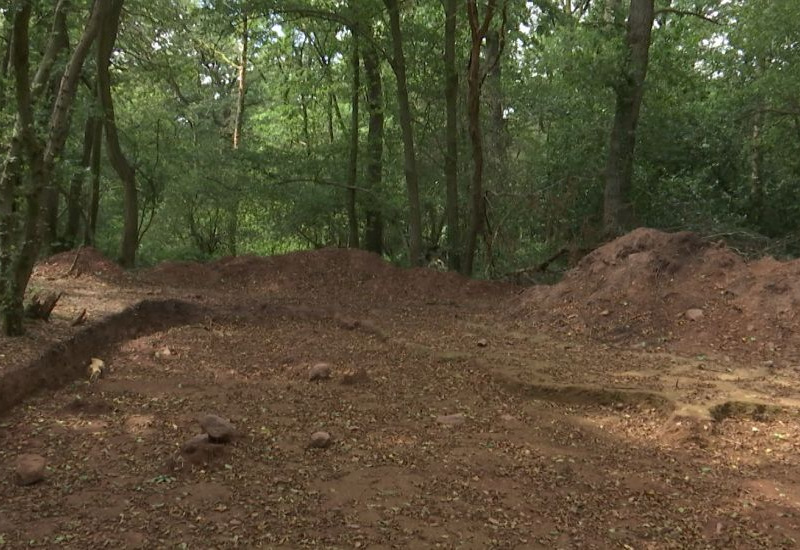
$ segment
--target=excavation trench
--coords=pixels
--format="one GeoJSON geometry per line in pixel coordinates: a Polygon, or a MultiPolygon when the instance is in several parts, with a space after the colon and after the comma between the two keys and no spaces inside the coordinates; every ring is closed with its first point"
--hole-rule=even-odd
{"type": "Polygon", "coordinates": [[[4,413],[38,391],[56,389],[80,377],[85,377],[87,365],[92,357],[99,355],[105,350],[123,341],[177,326],[200,321],[209,314],[209,310],[201,306],[180,300],[144,300],[88,326],[68,339],[51,346],[38,358],[26,365],[4,372],[0,379],[0,413],[4,413]]]}

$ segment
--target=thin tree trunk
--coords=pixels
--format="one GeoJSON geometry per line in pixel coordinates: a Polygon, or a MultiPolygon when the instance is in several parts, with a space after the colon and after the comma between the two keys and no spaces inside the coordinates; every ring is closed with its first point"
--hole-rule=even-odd
{"type": "Polygon", "coordinates": [[[359,111],[360,83],[360,59],[357,35],[354,34],[353,39],[351,68],[353,72],[351,103],[351,115],[350,144],[347,179],[347,210],[349,233],[348,244],[349,248],[359,248],[359,227],[356,206],[356,192],[358,161],[359,133],[359,111]]]}
{"type": "Polygon", "coordinates": [[[233,149],[238,150],[240,146],[243,124],[245,108],[246,86],[248,55],[248,45],[249,37],[247,12],[244,12],[243,17],[242,46],[238,71],[238,81],[236,110],[233,139],[233,149]]]}
{"type": "Polygon", "coordinates": [[[123,189],[123,231],[120,262],[124,267],[131,268],[135,266],[138,243],[138,194],[135,170],[126,157],[120,145],[114,110],[109,71],[111,57],[116,40],[121,12],[124,0],[110,0],[111,12],[104,23],[100,37],[97,52],[98,94],[103,112],[107,151],[110,163],[121,180],[123,189]]]}
{"type": "MultiPolygon", "coordinates": [[[[489,113],[488,120],[489,125],[488,138],[489,144],[484,144],[484,148],[487,152],[488,168],[488,180],[490,188],[497,190],[508,181],[508,157],[507,153],[509,141],[506,128],[501,77],[502,69],[501,57],[504,44],[505,17],[499,29],[492,29],[487,32],[486,39],[486,61],[487,65],[486,80],[489,113]]],[[[491,274],[494,269],[494,239],[501,227],[495,227],[493,231],[488,227],[484,234],[487,262],[491,274]]],[[[484,214],[484,223],[489,224],[491,219],[491,212],[487,210],[484,214]]]]}
{"type": "Polygon", "coordinates": [[[753,122],[751,140],[750,163],[751,172],[750,183],[751,188],[750,197],[750,218],[756,226],[760,226],[763,221],[763,216],[765,200],[763,170],[763,165],[762,128],[764,121],[764,112],[760,109],[755,112],[753,122]]]}
{"type": "Polygon", "coordinates": [[[446,121],[445,140],[446,144],[445,163],[446,201],[445,206],[447,225],[448,264],[451,269],[457,271],[461,269],[461,237],[459,212],[458,167],[458,127],[457,123],[458,107],[458,89],[459,85],[458,72],[456,64],[456,37],[457,15],[459,0],[444,0],[445,18],[445,29],[444,62],[446,79],[444,92],[446,107],[446,121]]]}
{"type": "Polygon", "coordinates": [[[367,144],[367,161],[366,172],[368,188],[377,192],[368,197],[364,208],[365,212],[365,227],[364,246],[366,250],[379,254],[383,254],[383,219],[379,204],[377,204],[378,191],[382,186],[384,120],[382,82],[377,53],[369,45],[363,52],[363,59],[365,74],[367,81],[367,101],[369,116],[369,122],[367,144]]]}
{"type": "Polygon", "coordinates": [[[475,0],[467,0],[467,12],[471,33],[471,41],[470,60],[468,72],[467,111],[470,139],[472,147],[473,161],[473,171],[471,197],[470,223],[465,252],[463,271],[465,275],[472,275],[474,268],[474,261],[478,239],[483,229],[485,209],[483,186],[484,156],[480,109],[480,98],[482,82],[481,63],[481,46],[488,30],[496,5],[496,0],[489,0],[482,22],[479,21],[478,9],[475,0]]]}
{"type": "Polygon", "coordinates": [[[84,137],[80,168],[72,177],[67,197],[67,219],[63,237],[64,246],[69,250],[77,245],[81,218],[83,186],[86,173],[90,165],[97,119],[90,115],[86,120],[84,131],[84,137]]]}
{"type": "MultiPolygon", "coordinates": [[[[53,105],[59,89],[59,77],[51,72],[53,67],[67,51],[69,47],[69,39],[67,25],[67,17],[70,4],[70,0],[60,0],[55,9],[50,41],[32,83],[32,97],[35,104],[47,89],[48,104],[53,105]]],[[[54,251],[54,246],[58,237],[58,223],[59,187],[55,177],[46,183],[43,193],[42,206],[42,248],[48,253],[54,251]]]]}
{"type": "MultiPolygon", "coordinates": [[[[247,73],[249,36],[248,15],[245,10],[242,15],[242,46],[239,59],[236,110],[233,139],[233,150],[238,151],[242,144],[244,115],[245,117],[245,103],[247,88],[247,73]]],[[[235,256],[238,252],[239,211],[240,207],[238,196],[233,198],[232,204],[227,209],[228,225],[227,229],[228,245],[228,254],[235,256]]]]}
{"type": "Polygon", "coordinates": [[[411,109],[407,85],[406,64],[403,48],[403,39],[400,24],[400,14],[397,0],[384,0],[384,4],[388,10],[389,14],[393,54],[393,68],[396,76],[399,111],[399,119],[404,147],[404,155],[405,175],[409,205],[409,252],[411,265],[421,265],[424,259],[422,252],[422,221],[419,188],[419,179],[416,160],[411,109]]]}
{"type": "Polygon", "coordinates": [[[631,0],[625,43],[625,60],[624,73],[616,88],[616,103],[614,120],[610,139],[605,178],[604,205],[603,220],[605,233],[610,236],[616,235],[630,228],[634,222],[631,201],[631,194],[636,134],[648,65],[652,27],[654,19],[654,0],[631,0]]]}
{"type": "Polygon", "coordinates": [[[84,241],[85,245],[94,245],[96,237],[96,232],[99,213],[100,189],[100,173],[103,144],[104,125],[101,119],[95,117],[95,121],[91,143],[90,177],[90,193],[88,221],[84,241]]]}

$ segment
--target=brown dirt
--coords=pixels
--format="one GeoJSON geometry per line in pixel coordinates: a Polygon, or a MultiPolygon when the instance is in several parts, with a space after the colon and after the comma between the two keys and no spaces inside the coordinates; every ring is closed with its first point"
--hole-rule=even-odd
{"type": "Polygon", "coordinates": [[[592,252],[558,284],[551,287],[536,287],[526,291],[514,314],[543,322],[550,327],[624,345],[682,353],[715,354],[725,357],[765,357],[778,367],[798,365],[800,338],[800,260],[781,263],[769,257],[749,264],[721,243],[709,243],[692,233],[666,233],[642,227],[592,252]],[[685,313],[692,309],[703,310],[702,319],[690,320],[685,313]]]}
{"type": "MultiPolygon", "coordinates": [[[[45,278],[40,270],[34,284],[67,292],[50,325],[38,324],[24,340],[0,340],[0,377],[10,379],[39,355],[39,372],[53,387],[73,372],[72,383],[35,394],[0,418],[0,547],[97,548],[793,548],[800,537],[800,486],[792,473],[800,466],[797,372],[762,362],[784,352],[741,342],[741,348],[702,347],[726,332],[731,301],[769,314],[787,299],[768,300],[771,284],[786,278],[792,264],[744,264],[728,251],[702,243],[692,236],[639,231],[592,254],[558,287],[525,291],[426,270],[399,270],[364,252],[325,250],[268,258],[230,258],[206,265],[170,264],[114,280],[94,276],[62,277],[63,265],[45,278]],[[25,488],[14,484],[15,458],[24,453],[42,454],[48,461],[46,481],[25,488]],[[231,420],[238,430],[232,443],[218,445],[199,438],[198,418],[210,412],[231,420]],[[608,317],[634,310],[611,307],[621,299],[648,317],[630,316],[628,332],[613,330],[608,317]],[[89,355],[102,358],[108,367],[103,377],[91,383],[80,370],[89,355]],[[308,368],[322,361],[333,366],[332,380],[308,381],[308,368]],[[67,327],[74,310],[89,308],[91,324],[81,330],[67,327]],[[672,315],[694,307],[707,307],[704,318],[689,325],[672,315]],[[309,448],[310,434],[322,430],[333,435],[330,448],[309,448]],[[692,331],[703,358],[676,353],[692,331]],[[710,296],[700,273],[738,294],[710,296]],[[645,337],[656,343],[642,351],[616,345],[645,337]],[[463,421],[450,426],[436,421],[439,416],[463,414],[463,421]],[[657,341],[661,330],[673,335],[657,341]]],[[[764,324],[756,336],[784,345],[764,324]]]]}

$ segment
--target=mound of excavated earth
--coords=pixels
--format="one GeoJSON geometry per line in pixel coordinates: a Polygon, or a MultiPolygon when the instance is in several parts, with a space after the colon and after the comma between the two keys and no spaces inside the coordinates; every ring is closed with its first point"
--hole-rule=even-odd
{"type": "Polygon", "coordinates": [[[316,297],[335,302],[360,301],[372,302],[376,300],[397,302],[412,301],[432,302],[453,300],[462,297],[473,297],[497,292],[499,284],[472,280],[453,273],[444,273],[425,268],[403,269],[392,265],[375,254],[359,250],[329,248],[270,257],[245,256],[229,257],[205,264],[186,262],[167,262],[140,273],[140,279],[151,285],[169,287],[208,287],[257,292],[263,296],[278,295],[301,296],[305,299],[316,297]]]}
{"type": "Polygon", "coordinates": [[[556,285],[535,287],[525,292],[515,311],[517,315],[533,318],[559,329],[608,341],[648,348],[660,348],[700,353],[721,352],[726,355],[757,353],[793,360],[800,337],[798,330],[798,306],[800,302],[800,261],[780,262],[768,257],[750,264],[720,243],[709,243],[693,232],[667,233],[642,227],[611,242],[589,254],[556,285]]]}

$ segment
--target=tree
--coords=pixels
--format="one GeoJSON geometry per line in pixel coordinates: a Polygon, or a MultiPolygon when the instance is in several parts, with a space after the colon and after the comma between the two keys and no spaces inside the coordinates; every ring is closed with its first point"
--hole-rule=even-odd
{"type": "MultiPolygon", "coordinates": [[[[11,64],[13,68],[16,105],[16,121],[0,179],[0,314],[5,335],[20,335],[23,331],[23,302],[25,290],[42,242],[40,205],[44,191],[52,177],[55,163],[63,151],[68,135],[68,124],[83,63],[109,11],[109,5],[103,2],[96,2],[82,34],[62,74],[58,91],[54,98],[45,142],[37,136],[35,109],[37,96],[52,69],[46,55],[32,83],[29,76],[30,62],[29,27],[33,5],[32,0],[19,0],[13,20],[11,64]]],[[[56,12],[67,7],[67,2],[58,2],[56,12]]]]}
{"type": "Polygon", "coordinates": [[[470,140],[472,148],[473,165],[470,220],[464,259],[463,272],[472,276],[478,239],[484,227],[485,205],[483,186],[484,159],[483,138],[481,123],[481,90],[484,78],[481,66],[481,48],[495,13],[497,0],[489,0],[481,20],[475,0],[467,0],[467,16],[470,28],[471,44],[467,82],[467,110],[470,140]]]}
{"type": "Polygon", "coordinates": [[[446,76],[444,94],[446,114],[446,123],[445,136],[446,150],[444,164],[446,196],[445,205],[445,214],[447,225],[448,264],[451,269],[458,271],[461,267],[461,250],[462,246],[461,237],[459,211],[458,168],[458,99],[459,85],[458,70],[456,64],[456,45],[458,0],[443,0],[445,20],[444,50],[443,59],[446,76]]]}
{"type": "Polygon", "coordinates": [[[103,112],[103,122],[109,159],[123,186],[123,217],[124,221],[120,260],[122,265],[129,268],[134,267],[136,262],[136,254],[139,242],[139,218],[138,191],[136,181],[136,171],[125,155],[120,143],[113,103],[109,70],[124,0],[109,0],[110,8],[109,13],[103,21],[97,47],[97,86],[99,103],[103,112]]]}
{"type": "Polygon", "coordinates": [[[652,28],[654,20],[654,0],[631,0],[626,30],[622,74],[615,87],[616,100],[614,118],[611,133],[605,179],[603,222],[606,234],[615,235],[630,227],[633,222],[633,216],[631,206],[631,193],[637,128],[644,91],[645,80],[647,72],[652,28]]]}
{"type": "Polygon", "coordinates": [[[407,81],[405,55],[403,49],[403,36],[400,23],[400,12],[397,0],[383,0],[389,14],[393,53],[390,61],[396,77],[400,124],[402,132],[404,156],[404,167],[408,198],[409,254],[411,265],[420,265],[423,259],[422,248],[422,219],[420,206],[419,183],[412,116],[407,81]]]}

